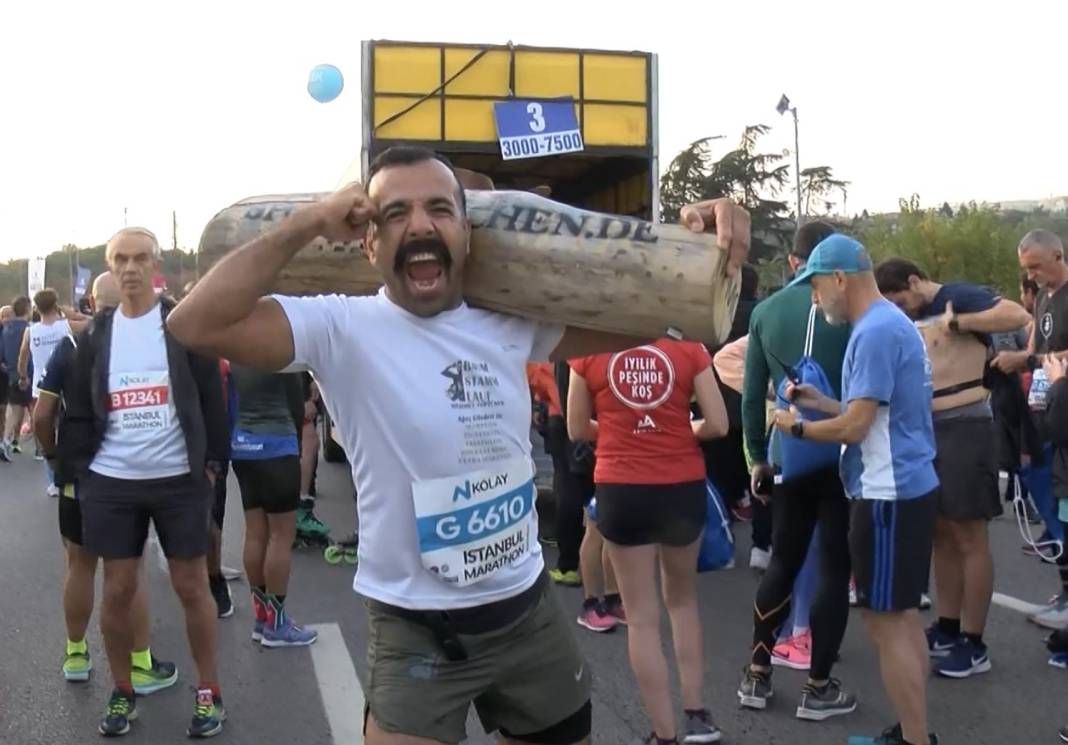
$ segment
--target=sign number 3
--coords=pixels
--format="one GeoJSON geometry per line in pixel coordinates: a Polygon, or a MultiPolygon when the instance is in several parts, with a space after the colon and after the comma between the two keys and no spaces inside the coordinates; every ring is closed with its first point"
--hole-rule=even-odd
{"type": "Polygon", "coordinates": [[[543,132],[546,127],[546,122],[544,116],[543,108],[541,104],[537,102],[531,102],[526,106],[527,113],[531,115],[532,120],[529,124],[531,131],[538,133],[543,132]]]}

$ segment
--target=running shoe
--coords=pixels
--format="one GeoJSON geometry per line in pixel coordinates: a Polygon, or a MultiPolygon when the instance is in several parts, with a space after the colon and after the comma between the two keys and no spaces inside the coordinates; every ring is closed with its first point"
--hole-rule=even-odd
{"type": "Polygon", "coordinates": [[[948,634],[944,633],[936,622],[927,628],[925,632],[930,658],[945,658],[949,656],[957,643],[958,639],[948,634]]]}
{"type": "Polygon", "coordinates": [[[857,700],[855,696],[843,691],[840,682],[832,677],[821,689],[809,684],[804,687],[796,713],[798,719],[813,721],[823,721],[832,717],[849,714],[855,711],[857,707],[857,700]]]}
{"type": "Polygon", "coordinates": [[[51,498],[58,498],[60,495],[60,489],[54,484],[49,484],[46,488],[46,495],[51,498]]]}
{"type": "Polygon", "coordinates": [[[254,616],[254,628],[251,637],[254,642],[261,642],[263,635],[263,631],[268,622],[269,614],[267,604],[260,595],[258,590],[254,588],[252,592],[252,597],[254,616]]]}
{"type": "Polygon", "coordinates": [[[758,571],[763,572],[767,570],[770,564],[771,556],[770,550],[764,550],[754,546],[751,550],[750,554],[749,567],[758,571]]]}
{"type": "Polygon", "coordinates": [[[0,443],[0,460],[7,462],[13,462],[12,453],[10,444],[5,441],[0,443]]]}
{"type": "Polygon", "coordinates": [[[600,601],[585,601],[577,620],[579,625],[593,632],[602,633],[613,631],[619,622],[617,618],[607,612],[600,601]]]}
{"type": "MultiPolygon", "coordinates": [[[[892,727],[886,729],[878,737],[871,737],[849,736],[848,745],[905,745],[905,742],[900,724],[897,724],[892,727]]],[[[933,733],[929,733],[929,745],[939,745],[939,738],[933,733]]]]}
{"type": "Polygon", "coordinates": [[[753,514],[752,506],[747,498],[744,503],[740,502],[730,509],[731,512],[736,521],[746,523],[751,522],[753,514]]]}
{"type": "Polygon", "coordinates": [[[785,667],[796,670],[809,670],[811,663],[811,631],[806,631],[801,634],[781,641],[773,649],[771,659],[773,665],[785,667]]]}
{"type": "Polygon", "coordinates": [[[13,454],[21,454],[22,452],[21,446],[18,439],[16,439],[9,443],[9,452],[13,454]]]}
{"type": "Polygon", "coordinates": [[[1053,598],[1050,604],[1029,617],[1030,621],[1042,627],[1055,630],[1068,627],[1068,595],[1062,594],[1053,598]]]}
{"type": "Polygon", "coordinates": [[[754,671],[751,667],[747,666],[743,672],[743,678],[737,692],[741,706],[746,708],[762,710],[766,708],[768,701],[774,695],[771,682],[771,671],[763,672],[754,671]]]}
{"type": "Polygon", "coordinates": [[[1048,665],[1057,669],[1068,670],[1068,653],[1059,652],[1051,655],[1048,660],[1048,665]]]}
{"type": "Polygon", "coordinates": [[[98,727],[100,734],[110,737],[115,737],[127,734],[130,730],[130,723],[137,718],[137,714],[135,696],[128,695],[119,689],[115,689],[112,694],[107,706],[105,714],[98,727]]]}
{"type": "Polygon", "coordinates": [[[308,646],[314,643],[318,636],[317,631],[294,623],[283,609],[278,609],[274,624],[265,623],[262,632],[261,645],[270,648],[308,646]]]}
{"type": "Polygon", "coordinates": [[[935,672],[942,676],[960,679],[987,672],[991,670],[991,663],[986,648],[981,648],[965,637],[960,637],[947,655],[938,660],[933,667],[935,672]]]}
{"type": "Polygon", "coordinates": [[[218,618],[228,618],[234,615],[234,609],[231,594],[227,582],[220,574],[219,576],[209,576],[209,583],[212,595],[216,603],[218,618]]]}
{"type": "Polygon", "coordinates": [[[1046,640],[1046,647],[1051,653],[1058,654],[1068,654],[1068,629],[1059,629],[1051,633],[1046,640]]]}
{"type": "Polygon", "coordinates": [[[135,665],[131,665],[131,682],[136,694],[142,696],[149,695],[172,686],[177,682],[178,676],[176,666],[173,662],[161,661],[152,656],[151,658],[152,664],[150,668],[145,668],[135,665]]]}
{"type": "Polygon", "coordinates": [[[695,711],[686,711],[682,743],[687,745],[719,742],[722,737],[722,732],[711,718],[707,710],[703,709],[695,711]]]}
{"type": "Polygon", "coordinates": [[[605,610],[609,615],[613,617],[622,625],[627,625],[627,619],[625,609],[621,599],[619,600],[606,600],[605,605],[605,610]]]}
{"type": "Polygon", "coordinates": [[[44,461],[44,457],[43,453],[40,448],[35,446],[34,455],[34,461],[44,461]]]}
{"type": "Polygon", "coordinates": [[[925,592],[921,594],[919,605],[920,610],[929,610],[933,605],[931,597],[928,593],[925,592]]]}
{"type": "Polygon", "coordinates": [[[1068,743],[1068,726],[1064,726],[1059,731],[1059,737],[1062,742],[1068,743]]]}
{"type": "Polygon", "coordinates": [[[62,669],[65,680],[73,682],[80,682],[87,681],[92,667],[92,661],[86,643],[77,644],[67,641],[64,661],[62,669]]]}
{"type": "Polygon", "coordinates": [[[559,569],[553,569],[548,573],[554,583],[569,587],[581,587],[581,578],[577,570],[563,571],[559,569]]]}
{"type": "Polygon", "coordinates": [[[219,734],[222,730],[226,715],[222,702],[221,696],[213,694],[210,689],[198,689],[196,693],[194,715],[187,731],[188,737],[205,738],[219,734]]]}

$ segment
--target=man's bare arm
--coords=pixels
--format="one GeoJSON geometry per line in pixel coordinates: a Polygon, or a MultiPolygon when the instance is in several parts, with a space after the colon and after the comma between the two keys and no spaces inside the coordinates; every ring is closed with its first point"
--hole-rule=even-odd
{"type": "Polygon", "coordinates": [[[276,301],[263,297],[270,293],[281,270],[303,246],[320,236],[336,241],[345,242],[362,238],[375,211],[359,184],[352,184],[311,206],[296,212],[275,229],[253,240],[223,259],[199,281],[192,291],[168,316],[167,323],[170,331],[181,344],[196,351],[268,370],[278,370],[291,363],[294,356],[292,331],[285,313],[276,301]]]}
{"type": "Polygon", "coordinates": [[[59,398],[50,392],[42,390],[33,411],[32,420],[33,431],[42,451],[46,458],[54,457],[56,449],[56,421],[59,409],[59,398]]]}
{"type": "Polygon", "coordinates": [[[28,370],[30,355],[29,347],[30,329],[28,326],[24,331],[18,355],[17,364],[17,371],[20,379],[24,379],[28,377],[28,370]]]}
{"type": "Polygon", "coordinates": [[[1021,305],[1010,300],[1000,299],[994,306],[982,312],[958,314],[957,319],[960,330],[964,332],[989,333],[999,333],[1015,331],[1026,326],[1031,317],[1021,305]]]}

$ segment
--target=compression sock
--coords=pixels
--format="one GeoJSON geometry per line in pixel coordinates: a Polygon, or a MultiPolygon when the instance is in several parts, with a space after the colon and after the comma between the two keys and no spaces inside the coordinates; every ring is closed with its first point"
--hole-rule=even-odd
{"type": "Polygon", "coordinates": [[[131,664],[136,667],[146,670],[152,670],[152,659],[150,649],[148,648],[139,651],[135,650],[131,652],[131,664]]]}

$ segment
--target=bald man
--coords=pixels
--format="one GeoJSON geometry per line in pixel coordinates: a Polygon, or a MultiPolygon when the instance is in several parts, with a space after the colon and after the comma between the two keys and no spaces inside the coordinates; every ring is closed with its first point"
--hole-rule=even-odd
{"type": "MultiPolygon", "coordinates": [[[[63,591],[63,604],[67,638],[62,674],[67,681],[87,681],[92,667],[92,662],[85,636],[94,603],[95,573],[99,557],[87,552],[82,545],[82,529],[81,506],[76,497],[76,483],[59,484],[59,527],[66,554],[66,567],[63,591]]],[[[175,664],[154,659],[149,648],[149,631],[150,623],[145,576],[143,572],[129,608],[129,622],[134,640],[133,652],[131,656],[132,683],[138,695],[147,695],[171,686],[178,680],[175,664]]],[[[56,429],[65,380],[75,348],[72,337],[68,336],[62,340],[49,360],[40,385],[40,396],[33,412],[34,432],[49,463],[53,465],[56,453],[56,429]]],[[[104,273],[94,283],[91,301],[96,313],[117,306],[120,300],[118,287],[110,273],[104,273]]]]}

